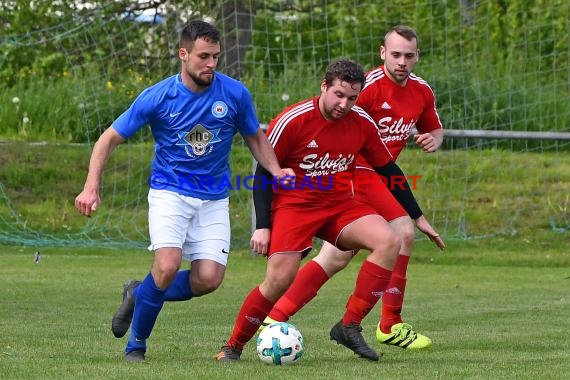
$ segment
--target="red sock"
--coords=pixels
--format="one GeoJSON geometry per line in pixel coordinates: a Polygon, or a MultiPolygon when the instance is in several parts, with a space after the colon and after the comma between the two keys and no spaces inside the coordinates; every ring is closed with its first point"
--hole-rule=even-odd
{"type": "Polygon", "coordinates": [[[316,261],[312,260],[301,268],[292,284],[282,297],[280,298],[269,313],[269,317],[277,321],[286,321],[297,312],[306,304],[310,302],[317,294],[318,290],[325,284],[329,277],[322,267],[316,261]]]}
{"type": "Polygon", "coordinates": [[[346,307],[347,309],[341,322],[345,325],[352,323],[359,324],[375,305],[378,301],[382,293],[386,288],[391,276],[391,271],[366,260],[362,265],[357,278],[355,289],[348,301],[346,307]]]}
{"type": "Polygon", "coordinates": [[[257,285],[245,299],[237,316],[232,334],[232,335],[226,344],[242,349],[245,345],[255,334],[261,323],[265,318],[272,307],[274,303],[264,298],[257,285]]]}
{"type": "Polygon", "coordinates": [[[401,311],[402,309],[406,284],[406,274],[410,256],[403,255],[399,255],[396,262],[390,281],[386,290],[383,294],[382,301],[382,312],[380,326],[381,331],[385,333],[390,333],[392,326],[398,323],[402,323],[401,311]]]}

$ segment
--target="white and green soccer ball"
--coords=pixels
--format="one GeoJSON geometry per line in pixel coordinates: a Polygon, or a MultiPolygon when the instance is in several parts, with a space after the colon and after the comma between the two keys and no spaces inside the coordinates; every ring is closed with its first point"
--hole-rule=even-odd
{"type": "Polygon", "coordinates": [[[291,324],[284,322],[276,322],[265,327],[258,336],[257,341],[257,353],[261,361],[268,364],[281,365],[287,365],[299,362],[304,352],[304,340],[299,330],[291,324]]]}

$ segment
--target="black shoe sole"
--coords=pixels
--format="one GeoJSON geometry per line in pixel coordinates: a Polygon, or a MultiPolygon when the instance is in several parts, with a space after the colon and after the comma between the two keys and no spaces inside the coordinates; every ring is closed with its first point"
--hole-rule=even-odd
{"type": "Polygon", "coordinates": [[[129,352],[129,353],[125,355],[125,360],[128,362],[144,362],[145,360],[145,353],[142,351],[137,350],[135,351],[129,352]]]}
{"type": "Polygon", "coordinates": [[[111,329],[113,334],[116,338],[120,338],[124,336],[127,332],[129,328],[132,321],[132,315],[133,313],[132,308],[134,308],[134,290],[140,283],[140,281],[131,281],[127,283],[124,289],[123,296],[123,300],[119,308],[112,318],[111,329]],[[131,292],[132,301],[133,305],[131,306],[127,296],[127,292],[131,292]]]}
{"type": "Polygon", "coordinates": [[[330,332],[330,340],[334,341],[338,344],[342,345],[350,350],[356,355],[357,355],[361,358],[366,359],[370,361],[379,361],[381,355],[379,355],[374,352],[377,355],[373,356],[364,354],[356,352],[350,347],[344,343],[344,341],[338,334],[334,327],[333,327],[330,332]]]}

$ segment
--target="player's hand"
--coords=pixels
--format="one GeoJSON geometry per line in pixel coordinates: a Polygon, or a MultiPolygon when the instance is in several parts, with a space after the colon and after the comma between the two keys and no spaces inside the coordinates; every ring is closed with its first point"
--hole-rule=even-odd
{"type": "Polygon", "coordinates": [[[270,228],[264,228],[262,229],[256,229],[253,234],[250,241],[250,246],[253,251],[259,254],[267,255],[268,254],[270,238],[270,228]]]}
{"type": "Polygon", "coordinates": [[[422,134],[416,134],[414,137],[415,143],[425,151],[423,152],[430,153],[434,152],[441,146],[442,140],[435,136],[430,133],[426,133],[422,134]]]}
{"type": "Polygon", "coordinates": [[[84,190],[75,198],[75,206],[82,215],[89,217],[95,212],[97,208],[100,203],[100,199],[98,191],[88,190],[84,190]]]}
{"type": "Polygon", "coordinates": [[[275,176],[277,180],[277,181],[281,186],[286,187],[293,185],[295,182],[295,172],[290,168],[282,168],[275,176]]]}
{"type": "Polygon", "coordinates": [[[439,249],[443,251],[446,247],[444,241],[423,215],[416,219],[415,221],[417,228],[429,238],[433,243],[437,245],[439,249]]]}

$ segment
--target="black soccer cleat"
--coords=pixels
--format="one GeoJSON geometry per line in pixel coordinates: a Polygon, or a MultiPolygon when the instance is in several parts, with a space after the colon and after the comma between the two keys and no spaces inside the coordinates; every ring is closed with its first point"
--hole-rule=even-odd
{"type": "Polygon", "coordinates": [[[124,285],[122,302],[119,308],[112,318],[112,324],[111,328],[115,337],[120,338],[125,335],[129,328],[132,320],[135,302],[134,291],[135,287],[139,285],[142,281],[131,280],[124,285]]]}
{"type": "Polygon", "coordinates": [[[366,342],[361,334],[362,328],[359,324],[350,324],[346,326],[342,324],[342,320],[333,326],[330,332],[330,339],[348,348],[360,357],[373,361],[379,361],[379,356],[366,342]]]}
{"type": "Polygon", "coordinates": [[[141,350],[135,350],[125,354],[125,360],[128,362],[144,362],[145,360],[145,352],[141,350]]]}
{"type": "Polygon", "coordinates": [[[241,357],[242,350],[238,348],[233,346],[226,345],[221,347],[220,352],[216,355],[216,359],[217,361],[228,362],[234,362],[240,360],[240,355],[241,357]]]}

